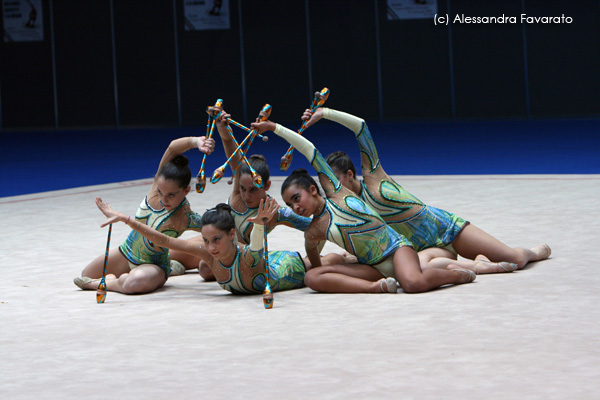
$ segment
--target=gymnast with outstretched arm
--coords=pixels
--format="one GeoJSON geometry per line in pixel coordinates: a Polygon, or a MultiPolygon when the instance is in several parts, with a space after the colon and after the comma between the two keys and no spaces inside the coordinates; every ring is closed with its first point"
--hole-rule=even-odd
{"type": "MultiPolygon", "coordinates": [[[[188,165],[189,161],[182,153],[197,147],[202,153],[209,154],[214,150],[214,140],[202,136],[180,138],[172,141],[163,155],[151,187],[147,195],[142,201],[135,215],[135,219],[172,237],[177,237],[187,230],[201,231],[201,215],[192,212],[186,196],[189,192],[192,174],[188,165]]],[[[109,250],[106,282],[107,290],[128,294],[149,293],[163,286],[170,275],[172,263],[168,250],[144,238],[137,231],[132,231],[120,248],[109,250]]],[[[104,254],[95,259],[82,270],[81,277],[74,278],[74,283],[80,288],[88,290],[96,290],[103,274],[104,262],[104,254]]]]}
{"type": "Polygon", "coordinates": [[[358,258],[358,264],[342,264],[323,266],[309,270],[305,278],[305,283],[314,290],[324,292],[361,293],[396,292],[398,282],[404,291],[412,293],[428,291],[448,284],[459,284],[473,281],[477,275],[471,271],[459,268],[453,269],[421,269],[417,253],[409,240],[389,227],[377,213],[354,193],[342,185],[319,152],[310,141],[290,130],[271,121],[257,122],[251,125],[261,132],[272,131],[286,140],[306,157],[317,172],[326,197],[321,196],[317,184],[304,169],[295,170],[282,184],[282,196],[287,205],[300,215],[314,218],[305,233],[305,245],[308,257],[315,268],[321,265],[318,256],[317,243],[322,240],[330,240],[358,258]]]}
{"type": "Polygon", "coordinates": [[[531,261],[543,260],[550,256],[550,247],[544,244],[529,249],[517,247],[511,248],[474,225],[452,213],[424,204],[391,178],[383,169],[371,134],[364,120],[353,115],[328,108],[319,108],[314,113],[307,109],[302,118],[310,126],[323,118],[339,123],[354,132],[361,153],[362,181],[357,179],[356,170],[349,156],[342,151],[330,154],[326,159],[341,183],[359,196],[364,201],[376,210],[389,226],[409,239],[422,258],[422,266],[444,268],[451,264],[474,270],[478,274],[487,273],[510,272],[516,269],[521,269],[531,261]],[[467,260],[456,260],[456,253],[467,260]]]}
{"type": "MultiPolygon", "coordinates": [[[[207,263],[218,283],[223,289],[235,294],[262,294],[266,284],[266,274],[264,252],[264,229],[263,220],[272,218],[277,211],[278,205],[273,199],[261,200],[258,206],[256,215],[249,220],[253,224],[249,244],[243,245],[238,244],[234,219],[229,205],[222,203],[204,213],[202,217],[202,233],[203,243],[171,237],[160,232],[111,208],[98,197],[95,202],[107,219],[101,226],[117,222],[123,222],[150,241],[161,247],[180,251],[197,257],[207,263]]],[[[297,252],[287,251],[270,251],[268,256],[270,261],[269,266],[269,282],[273,291],[280,291],[303,287],[304,283],[305,268],[301,257],[297,252]],[[286,258],[286,263],[276,262],[282,258],[286,258]]]]}

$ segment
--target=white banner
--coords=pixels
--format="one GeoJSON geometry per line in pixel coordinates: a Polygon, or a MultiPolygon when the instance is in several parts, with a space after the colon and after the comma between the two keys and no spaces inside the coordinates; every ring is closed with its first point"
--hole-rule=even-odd
{"type": "Polygon", "coordinates": [[[387,19],[390,20],[417,19],[433,19],[437,12],[437,0],[387,0],[387,19]]]}
{"type": "Polygon", "coordinates": [[[43,30],[42,0],[3,0],[2,4],[3,10],[4,36],[4,42],[42,41],[44,39],[43,30]]]}
{"type": "Polygon", "coordinates": [[[184,27],[185,31],[200,30],[230,29],[229,0],[184,0],[184,27]]]}

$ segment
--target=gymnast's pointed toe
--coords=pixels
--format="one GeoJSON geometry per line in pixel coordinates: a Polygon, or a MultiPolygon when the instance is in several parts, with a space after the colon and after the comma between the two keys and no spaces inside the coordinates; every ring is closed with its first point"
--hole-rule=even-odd
{"type": "Polygon", "coordinates": [[[550,247],[546,244],[543,244],[536,246],[531,249],[534,255],[531,259],[530,261],[538,261],[548,259],[551,255],[552,252],[550,247]]]}
{"type": "Polygon", "coordinates": [[[500,262],[499,261],[498,266],[503,270],[499,272],[512,272],[518,269],[518,264],[506,262],[500,262]]]}
{"type": "Polygon", "coordinates": [[[547,253],[547,255],[545,257],[546,259],[550,257],[552,252],[552,251],[549,245],[545,244],[541,245],[546,249],[547,253]]]}
{"type": "Polygon", "coordinates": [[[454,271],[458,272],[462,277],[460,284],[465,283],[469,283],[475,281],[477,275],[474,271],[462,268],[450,268],[454,271]]]}
{"type": "Polygon", "coordinates": [[[74,283],[74,284],[83,290],[91,290],[89,289],[84,286],[92,281],[92,279],[88,277],[77,277],[73,279],[74,283]]]}
{"type": "Polygon", "coordinates": [[[185,274],[186,270],[185,266],[179,262],[175,260],[171,260],[170,267],[171,267],[171,271],[169,276],[177,276],[185,274]]]}

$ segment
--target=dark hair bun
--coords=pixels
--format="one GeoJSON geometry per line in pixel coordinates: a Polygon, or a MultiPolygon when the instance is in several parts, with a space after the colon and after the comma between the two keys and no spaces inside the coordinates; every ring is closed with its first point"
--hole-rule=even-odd
{"type": "Polygon", "coordinates": [[[177,155],[170,161],[164,164],[158,173],[158,176],[163,176],[166,180],[170,180],[175,181],[180,188],[184,188],[189,186],[191,181],[191,177],[192,173],[188,165],[189,163],[188,158],[182,155],[177,155]]]}
{"type": "Polygon", "coordinates": [[[216,205],[215,209],[218,211],[225,211],[229,213],[232,209],[231,206],[225,203],[220,203],[216,205]]]}
{"type": "Polygon", "coordinates": [[[178,155],[171,161],[175,166],[180,167],[184,167],[188,166],[189,162],[189,160],[186,156],[182,155],[178,155]]]}
{"type": "Polygon", "coordinates": [[[203,214],[202,219],[202,225],[205,226],[210,225],[214,225],[216,228],[225,232],[229,232],[231,229],[235,229],[235,221],[231,213],[231,207],[227,204],[223,203],[219,203],[213,208],[208,210],[203,214]]]}
{"type": "Polygon", "coordinates": [[[258,154],[254,154],[250,156],[249,160],[253,160],[255,159],[260,160],[264,162],[266,162],[266,158],[262,155],[258,154]]]}
{"type": "MultiPolygon", "coordinates": [[[[266,182],[270,180],[270,171],[266,159],[263,155],[257,154],[252,154],[249,159],[249,163],[252,169],[261,177],[263,182],[266,182]]],[[[252,174],[251,170],[247,164],[243,163],[240,169],[240,177],[243,175],[252,174]]]]}
{"type": "Polygon", "coordinates": [[[299,174],[308,174],[307,170],[304,168],[299,168],[295,169],[292,173],[292,175],[299,174]]]}

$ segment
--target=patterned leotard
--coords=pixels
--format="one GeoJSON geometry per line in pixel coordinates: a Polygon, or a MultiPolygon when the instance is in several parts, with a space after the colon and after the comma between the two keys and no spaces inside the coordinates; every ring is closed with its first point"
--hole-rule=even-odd
{"type": "Polygon", "coordinates": [[[391,229],[385,222],[371,207],[349,190],[343,187],[318,150],[308,140],[294,132],[278,124],[274,132],[285,139],[308,159],[317,172],[322,186],[326,194],[325,208],[319,215],[315,215],[309,229],[324,233],[326,238],[357,257],[360,263],[371,265],[379,264],[395,252],[399,247],[412,245],[405,237],[391,229]]]}
{"type": "MultiPolygon", "coordinates": [[[[261,242],[264,232],[262,225],[254,225],[250,243],[242,248],[236,243],[236,253],[233,263],[227,267],[217,260],[213,262],[212,269],[219,284],[222,288],[234,294],[257,294],[263,292],[266,284],[264,249],[261,242]]],[[[303,287],[306,269],[301,257],[297,252],[287,251],[269,251],[269,282],[273,291],[281,291],[303,287]]]]}
{"type": "Polygon", "coordinates": [[[364,120],[349,114],[323,107],[324,118],[337,122],[349,128],[354,132],[360,148],[363,178],[361,182],[361,189],[360,197],[368,204],[396,231],[409,239],[417,251],[432,247],[445,247],[452,243],[463,228],[468,222],[457,216],[444,210],[426,205],[406,190],[387,175],[381,166],[376,148],[369,130],[364,120]]]}
{"type": "MultiPolygon", "coordinates": [[[[136,220],[168,236],[176,238],[181,235],[184,231],[188,230],[201,231],[201,215],[195,213],[191,210],[189,202],[185,199],[175,208],[169,211],[163,208],[159,209],[153,209],[149,203],[148,196],[141,203],[135,215],[136,220]]],[[[170,271],[170,258],[168,250],[164,248],[156,246],[150,241],[134,230],[132,230],[125,241],[119,248],[120,252],[126,257],[128,261],[135,265],[148,264],[154,264],[160,267],[168,278],[170,271]]]]}
{"type": "MultiPolygon", "coordinates": [[[[294,228],[304,232],[313,220],[311,218],[303,217],[296,214],[289,208],[280,206],[277,211],[276,219],[274,222],[270,222],[266,232],[269,233],[278,225],[282,225],[294,228]]],[[[234,218],[238,239],[242,243],[246,244],[250,243],[250,233],[252,229],[253,223],[247,221],[258,214],[258,207],[254,208],[250,208],[244,203],[246,211],[237,211],[232,207],[231,213],[234,218]]],[[[231,204],[231,196],[226,203],[231,204]]]]}

